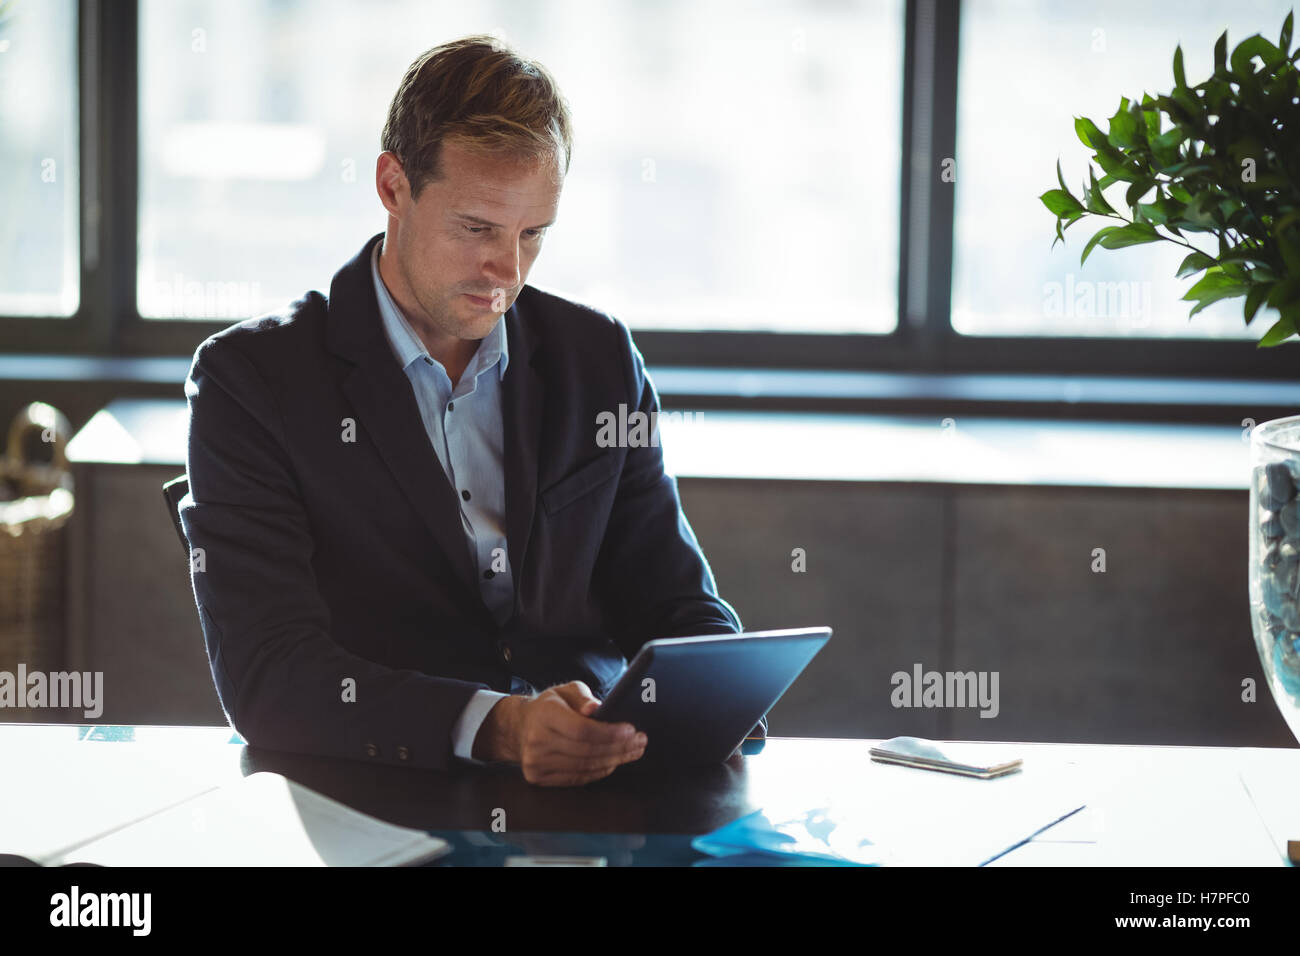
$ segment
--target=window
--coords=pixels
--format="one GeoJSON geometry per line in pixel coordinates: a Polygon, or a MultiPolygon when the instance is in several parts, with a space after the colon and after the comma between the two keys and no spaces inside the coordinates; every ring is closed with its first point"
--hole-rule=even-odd
{"type": "Polygon", "coordinates": [[[0,294],[0,316],[69,317],[77,311],[80,297],[78,185],[77,24],[76,3],[71,0],[0,0],[0,171],[0,294]]]}
{"type": "Polygon", "coordinates": [[[639,328],[883,333],[895,328],[897,303],[902,28],[902,0],[819,5],[797,2],[513,2],[437,6],[418,0],[369,3],[238,0],[144,0],[140,8],[140,254],[137,287],[140,314],[155,318],[238,319],[326,286],[334,271],[386,224],[374,188],[374,165],[388,104],[407,65],[427,47],[469,32],[495,32],[551,68],[572,106],[575,126],[574,153],[559,212],[529,281],[602,306],[639,328]]]}
{"type": "MultiPolygon", "coordinates": [[[[1069,182],[1081,182],[1088,153],[1073,132],[1074,115],[1106,121],[1122,97],[1169,87],[1173,46],[1181,41],[1193,83],[1209,74],[1213,42],[1226,27],[1234,44],[1255,31],[1274,38],[1291,0],[1165,0],[1144,4],[1105,0],[1083,7],[1057,0],[482,0],[450,5],[411,0],[0,0],[0,349],[24,352],[188,358],[206,335],[318,289],[387,222],[372,185],[381,129],[395,88],[410,61],[434,44],[470,33],[495,33],[552,68],[574,111],[575,148],[559,211],[529,281],[627,320],[652,367],[1065,375],[1292,377],[1291,349],[1256,349],[1260,326],[1242,322],[1240,300],[1226,300],[1187,320],[1186,281],[1172,277],[1183,250],[1165,244],[1095,252],[1081,268],[1078,251],[1100,223],[1077,224],[1054,250],[1052,218],[1037,197],[1053,186],[1058,155],[1069,182]]],[[[812,397],[809,377],[737,375],[705,390],[723,403],[876,402],[858,378],[839,381],[837,397],[812,397]]],[[[675,394],[691,397],[700,380],[686,375],[675,394]]]]}
{"type": "MultiPolygon", "coordinates": [[[[1126,0],[1100,0],[1086,4],[1016,0],[968,0],[963,4],[960,38],[952,323],[955,331],[969,335],[1222,338],[1257,339],[1264,329],[1243,322],[1241,298],[1221,301],[1187,320],[1192,303],[1181,299],[1194,280],[1173,278],[1188,250],[1167,242],[1112,251],[1096,249],[1081,268],[1079,257],[1086,240],[1106,222],[1092,216],[1075,224],[1053,250],[1053,219],[1037,197],[1055,186],[1058,155],[1067,183],[1077,194],[1091,151],[1077,139],[1072,118],[1086,115],[1105,130],[1121,99],[1167,91],[1172,83],[1172,52],[1181,42],[1189,84],[1199,83],[1213,72],[1213,44],[1226,27],[1230,47],[1256,32],[1275,40],[1292,0],[1241,0],[1227,5],[1217,0],[1189,0],[1158,6],[1126,0]]],[[[1116,209],[1126,213],[1121,183],[1106,192],[1116,209]]]]}

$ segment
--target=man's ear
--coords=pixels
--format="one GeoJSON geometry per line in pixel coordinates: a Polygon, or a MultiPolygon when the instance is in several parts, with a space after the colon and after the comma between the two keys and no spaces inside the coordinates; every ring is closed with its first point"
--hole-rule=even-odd
{"type": "Polygon", "coordinates": [[[377,158],[376,171],[376,190],[382,204],[389,214],[399,218],[406,205],[411,201],[409,185],[403,166],[395,154],[390,151],[385,151],[377,158]]]}

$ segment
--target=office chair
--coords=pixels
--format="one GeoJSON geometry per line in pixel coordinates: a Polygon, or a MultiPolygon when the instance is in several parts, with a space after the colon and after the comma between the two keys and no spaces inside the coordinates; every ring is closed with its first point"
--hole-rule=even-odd
{"type": "Polygon", "coordinates": [[[187,473],[182,475],[165,482],[162,488],[171,519],[186,556],[187,563],[190,558],[190,546],[184,534],[179,515],[179,506],[181,499],[189,492],[187,473]]]}

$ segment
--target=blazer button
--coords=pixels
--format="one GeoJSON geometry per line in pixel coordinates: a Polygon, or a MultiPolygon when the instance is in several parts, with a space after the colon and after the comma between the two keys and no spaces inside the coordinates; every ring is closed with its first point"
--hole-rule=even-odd
{"type": "Polygon", "coordinates": [[[399,759],[404,761],[409,758],[409,752],[406,746],[399,746],[397,749],[397,755],[399,759]]]}
{"type": "Polygon", "coordinates": [[[505,662],[510,663],[512,655],[511,649],[507,644],[502,650],[502,656],[505,662]]]}
{"type": "Polygon", "coordinates": [[[378,756],[379,752],[378,748],[372,743],[368,743],[366,746],[366,752],[368,756],[373,757],[378,756]]]}

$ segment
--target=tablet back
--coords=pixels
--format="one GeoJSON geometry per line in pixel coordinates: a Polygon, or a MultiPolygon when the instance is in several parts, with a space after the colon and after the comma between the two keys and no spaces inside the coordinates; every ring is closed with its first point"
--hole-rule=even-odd
{"type": "Polygon", "coordinates": [[[644,757],[627,767],[643,766],[716,764],[726,760],[778,700],[830,638],[832,630],[824,627],[656,640],[645,643],[593,717],[608,722],[627,721],[646,733],[648,740],[644,757]]]}

